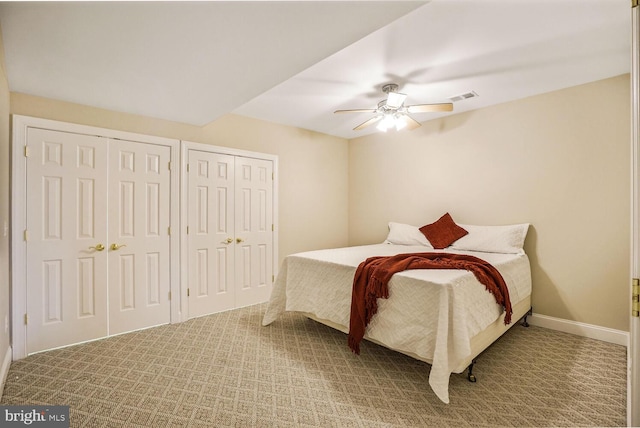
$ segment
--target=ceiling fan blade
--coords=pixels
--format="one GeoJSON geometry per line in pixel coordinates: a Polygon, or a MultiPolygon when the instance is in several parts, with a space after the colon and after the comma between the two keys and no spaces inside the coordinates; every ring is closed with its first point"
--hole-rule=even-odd
{"type": "Polygon", "coordinates": [[[354,128],[352,129],[355,130],[360,130],[377,122],[382,119],[382,115],[378,115],[362,123],[354,128]]]}
{"type": "Polygon", "coordinates": [[[404,120],[406,127],[407,130],[412,130],[421,126],[421,124],[417,121],[408,115],[407,116],[406,114],[401,116],[402,120],[404,120]]]}
{"type": "Polygon", "coordinates": [[[431,104],[423,104],[407,106],[407,111],[410,113],[433,112],[449,111],[453,111],[453,103],[433,103],[431,104]]]}
{"type": "Polygon", "coordinates": [[[370,113],[375,113],[376,111],[376,109],[351,109],[347,110],[337,110],[333,112],[336,113],[361,113],[365,112],[370,113]]]}

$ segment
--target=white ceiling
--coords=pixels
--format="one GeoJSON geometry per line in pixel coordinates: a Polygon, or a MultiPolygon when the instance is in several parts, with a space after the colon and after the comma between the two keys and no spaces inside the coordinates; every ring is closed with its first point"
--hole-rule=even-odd
{"type": "Polygon", "coordinates": [[[359,132],[351,129],[370,117],[367,113],[334,115],[335,109],[374,108],[384,96],[380,86],[394,81],[407,96],[406,105],[441,101],[474,90],[480,97],[454,103],[454,113],[422,113],[413,115],[419,122],[630,72],[630,5],[628,0],[433,0],[429,2],[374,1],[196,2],[8,2],[0,4],[0,17],[10,91],[34,95],[202,126],[225,114],[233,113],[348,138],[375,132],[375,126],[359,132]]]}

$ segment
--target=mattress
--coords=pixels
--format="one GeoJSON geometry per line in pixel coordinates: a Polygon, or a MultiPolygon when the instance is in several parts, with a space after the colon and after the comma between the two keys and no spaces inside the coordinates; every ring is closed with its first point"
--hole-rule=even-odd
{"type": "MultiPolygon", "coordinates": [[[[448,387],[450,374],[461,371],[460,363],[471,355],[471,339],[501,317],[504,308],[497,304],[494,297],[470,272],[462,270],[409,270],[394,275],[389,283],[389,299],[378,299],[378,311],[367,327],[365,338],[390,348],[430,362],[432,366],[429,378],[430,386],[442,401],[449,403],[448,387]]],[[[368,257],[393,255],[401,253],[426,252],[424,246],[412,246],[383,243],[371,245],[305,252],[286,256],[274,285],[262,325],[270,325],[285,311],[307,312],[316,319],[324,320],[344,332],[348,332],[353,278],[358,265],[368,257]]],[[[531,277],[529,260],[525,254],[486,253],[446,249],[426,251],[473,255],[491,263],[502,275],[508,287],[513,307],[531,295],[531,277]]]]}

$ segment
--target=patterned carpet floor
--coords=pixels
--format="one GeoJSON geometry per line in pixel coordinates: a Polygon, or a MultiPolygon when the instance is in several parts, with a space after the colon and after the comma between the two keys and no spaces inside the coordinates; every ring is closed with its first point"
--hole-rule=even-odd
{"type": "Polygon", "coordinates": [[[450,376],[450,404],[443,404],[428,386],[429,365],[365,341],[360,356],[353,355],[346,344],[346,335],[297,314],[287,313],[267,328],[260,325],[267,305],[263,304],[213,315],[29,356],[11,364],[0,405],[70,405],[71,427],[479,427],[527,427],[626,426],[626,347],[537,327],[515,326],[480,356],[473,372],[479,380],[470,384],[464,374],[450,376]]]}

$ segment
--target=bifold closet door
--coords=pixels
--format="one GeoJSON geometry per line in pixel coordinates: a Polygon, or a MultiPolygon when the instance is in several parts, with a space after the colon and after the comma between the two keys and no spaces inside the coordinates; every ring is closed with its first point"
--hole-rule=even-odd
{"type": "Polygon", "coordinates": [[[234,308],[234,247],[235,243],[234,232],[234,191],[235,161],[233,156],[189,149],[188,154],[188,245],[188,289],[189,317],[192,318],[234,308]]]}
{"type": "Polygon", "coordinates": [[[27,132],[28,149],[26,183],[27,193],[26,198],[27,228],[25,232],[27,265],[26,274],[26,292],[27,352],[29,353],[107,336],[107,266],[108,262],[107,231],[107,141],[98,137],[31,128],[27,132]]]}
{"type": "Polygon", "coordinates": [[[170,147],[120,140],[111,140],[109,148],[109,239],[108,243],[109,259],[109,335],[158,325],[170,323],[170,245],[169,236],[170,214],[170,147]]]}

